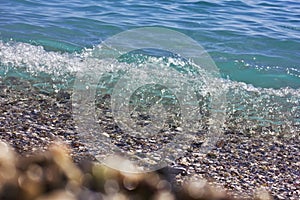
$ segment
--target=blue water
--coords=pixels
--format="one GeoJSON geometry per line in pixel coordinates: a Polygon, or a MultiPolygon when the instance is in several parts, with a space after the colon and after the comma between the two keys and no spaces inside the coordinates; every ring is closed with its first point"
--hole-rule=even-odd
{"type": "Polygon", "coordinates": [[[53,0],[48,1],[34,0],[1,0],[0,5],[0,39],[4,41],[13,40],[37,45],[41,45],[50,50],[75,51],[98,44],[107,38],[122,31],[134,28],[148,26],[158,26],[170,28],[186,34],[200,43],[212,56],[223,74],[233,80],[242,81],[256,86],[276,88],[285,87],[300,88],[300,2],[294,1],[256,1],[252,0],[234,1],[156,1],[152,2],[146,1],[96,1],[88,0],[83,2],[74,0],[64,2],[53,0]]]}
{"type": "MultiPolygon", "coordinates": [[[[264,119],[272,124],[285,124],[284,120],[285,116],[292,123],[288,126],[299,126],[300,53],[300,2],[288,0],[226,0],[202,1],[188,0],[184,1],[174,0],[150,1],[146,0],[136,1],[128,0],[120,1],[72,0],[68,1],[50,0],[0,0],[0,72],[1,76],[7,76],[7,71],[15,71],[14,75],[31,79],[31,74],[36,76],[39,71],[53,77],[52,70],[62,74],[73,70],[72,63],[77,62],[74,55],[81,55],[88,49],[92,49],[106,39],[123,31],[146,26],[169,28],[187,35],[195,40],[205,48],[212,57],[220,70],[223,79],[229,81],[224,86],[228,86],[233,92],[231,99],[238,101],[236,108],[244,104],[248,105],[244,114],[249,119],[259,120],[264,119]],[[263,97],[255,98],[252,91],[256,91],[263,97]],[[269,113],[271,109],[277,114],[273,116],[269,113]],[[259,105],[258,109],[252,106],[259,105]],[[257,110],[262,111],[257,115],[257,110]]],[[[60,86],[54,85],[55,89],[60,86]]]]}

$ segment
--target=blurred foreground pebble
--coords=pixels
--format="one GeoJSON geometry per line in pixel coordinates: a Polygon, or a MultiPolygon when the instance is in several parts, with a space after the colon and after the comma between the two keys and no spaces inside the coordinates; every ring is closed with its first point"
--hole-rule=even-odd
{"type": "MultiPolygon", "coordinates": [[[[167,181],[167,175],[156,173],[135,174],[123,173],[101,165],[90,162],[83,162],[79,165],[75,165],[69,155],[69,150],[66,146],[57,143],[52,145],[49,149],[49,151],[28,157],[21,157],[14,152],[10,146],[5,143],[0,141],[0,200],[7,200],[86,200],[127,200],[131,199],[136,200],[173,200],[177,199],[190,200],[194,199],[209,200],[228,200],[233,199],[226,194],[222,188],[217,187],[203,179],[186,182],[179,188],[174,189],[169,181],[167,181]]],[[[267,191],[259,189],[255,195],[255,199],[260,200],[267,200],[271,199],[267,191]]]]}

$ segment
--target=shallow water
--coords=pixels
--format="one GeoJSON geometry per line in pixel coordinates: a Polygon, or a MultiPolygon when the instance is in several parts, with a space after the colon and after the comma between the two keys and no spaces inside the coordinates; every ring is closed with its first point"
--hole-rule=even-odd
{"type": "MultiPolygon", "coordinates": [[[[133,2],[128,0],[120,2],[98,1],[89,0],[84,2],[74,0],[66,2],[52,0],[48,2],[37,0],[0,1],[0,75],[8,80],[12,78],[22,78],[30,81],[33,86],[45,92],[57,92],[62,89],[72,88],[76,72],[89,66],[99,64],[99,59],[87,59],[101,42],[117,33],[134,28],[149,26],[166,27],[183,33],[194,39],[205,48],[212,57],[220,71],[222,78],[218,79],[219,86],[226,89],[227,105],[224,111],[226,115],[226,128],[231,129],[245,131],[257,130],[269,132],[282,132],[292,134],[299,134],[300,120],[300,29],[300,3],[292,1],[254,1],[250,0],[236,1],[156,1],[152,2],[146,1],[133,2]]],[[[141,58],[131,56],[129,62],[138,64],[141,59],[148,59],[147,55],[141,58]]],[[[169,65],[178,65],[177,61],[165,59],[164,64],[169,65]]],[[[162,54],[160,58],[166,58],[162,54]]]]}

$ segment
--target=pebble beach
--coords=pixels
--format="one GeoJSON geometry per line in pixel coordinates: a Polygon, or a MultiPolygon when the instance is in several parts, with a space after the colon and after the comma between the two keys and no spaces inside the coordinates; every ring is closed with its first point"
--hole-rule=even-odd
{"type": "Polygon", "coordinates": [[[284,0],[233,0],[214,1],[200,0],[139,1],[125,0],[119,1],[71,0],[67,1],[51,0],[0,0],[0,200],[222,200],[300,200],[300,16],[300,1],[284,0]]]}
{"type": "MultiPolygon", "coordinates": [[[[1,148],[9,148],[12,153],[4,154],[1,150],[0,167],[15,166],[17,171],[15,177],[6,180],[5,171],[1,172],[0,181],[0,192],[2,199],[21,199],[20,196],[11,196],[4,186],[10,183],[14,186],[15,190],[21,191],[29,197],[26,199],[60,199],[64,195],[64,199],[87,199],[83,196],[88,195],[91,199],[223,199],[289,199],[297,200],[300,196],[300,147],[299,134],[292,135],[258,132],[252,134],[239,132],[225,131],[223,135],[212,150],[205,155],[198,153],[202,143],[193,142],[182,157],[177,158],[167,169],[156,172],[164,180],[173,185],[172,189],[167,186],[151,186],[144,183],[145,177],[138,179],[141,187],[148,192],[153,189],[158,196],[150,196],[146,198],[134,197],[127,191],[134,191],[135,196],[140,192],[136,190],[131,190],[119,184],[117,191],[112,188],[102,191],[96,187],[101,187],[100,178],[107,181],[125,179],[122,173],[109,170],[101,176],[89,171],[91,166],[98,166],[100,171],[103,170],[94,157],[80,141],[72,117],[72,106],[69,92],[60,92],[55,95],[39,92],[25,81],[14,79],[6,80],[1,78],[0,115],[0,130],[1,148]],[[57,143],[63,144],[69,151],[56,150],[66,157],[70,159],[65,166],[54,167],[49,170],[59,170],[58,176],[66,176],[68,181],[64,182],[59,181],[49,191],[42,189],[31,196],[30,190],[24,189],[20,183],[12,181],[21,177],[29,168],[20,169],[20,163],[37,164],[44,171],[46,166],[38,164],[40,159],[47,160],[55,166],[56,153],[50,147],[57,143]],[[68,189],[67,182],[75,179],[76,173],[85,173],[96,182],[90,181],[87,185],[81,182],[74,185],[76,191],[68,189]],[[74,174],[66,175],[66,167],[70,167],[70,171],[75,169],[74,174]],[[207,187],[212,188],[210,193],[205,193],[207,187]],[[189,187],[197,191],[188,191],[189,187]],[[166,195],[164,198],[158,195],[166,195]]],[[[44,185],[48,180],[39,179],[44,185]]]]}

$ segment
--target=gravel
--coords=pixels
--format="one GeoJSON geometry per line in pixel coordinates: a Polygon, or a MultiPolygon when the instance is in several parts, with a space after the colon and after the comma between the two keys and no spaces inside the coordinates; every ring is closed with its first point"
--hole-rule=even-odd
{"type": "MultiPolygon", "coordinates": [[[[247,134],[236,131],[225,131],[224,136],[220,139],[215,148],[205,155],[199,153],[202,143],[196,141],[187,149],[184,156],[177,158],[169,168],[157,171],[173,183],[176,188],[184,188],[191,194],[197,195],[191,188],[200,186],[213,184],[215,188],[220,188],[236,199],[299,199],[300,195],[300,148],[299,133],[289,137],[283,137],[289,133],[275,134],[271,132],[258,132],[247,134]],[[191,180],[196,180],[196,186],[192,184],[186,185],[191,180]]],[[[46,152],[50,144],[56,141],[61,141],[70,147],[69,153],[73,160],[78,165],[84,161],[96,161],[94,156],[90,154],[86,146],[81,143],[72,118],[72,106],[69,92],[64,91],[54,95],[38,91],[29,84],[18,79],[13,85],[6,84],[4,80],[0,80],[0,87],[2,91],[0,95],[0,139],[11,145],[18,155],[29,157],[37,153],[46,152]]],[[[126,146],[125,141],[132,139],[128,136],[117,137],[119,133],[115,133],[116,145],[126,146]]],[[[106,124],[109,136],[113,132],[111,128],[110,119],[102,120],[102,124],[106,124]]],[[[78,200],[80,195],[97,195],[89,190],[81,190],[80,194],[74,194],[78,200]]],[[[55,195],[68,195],[61,190],[55,195]]],[[[174,193],[180,200],[180,194],[175,193],[174,193]]],[[[159,195],[171,195],[167,192],[159,195]]],[[[155,143],[150,145],[155,149],[155,143]]]]}

